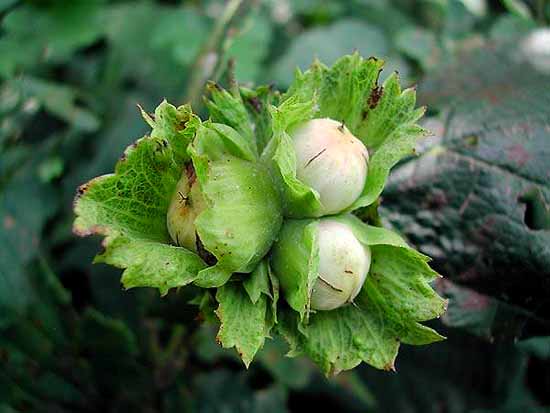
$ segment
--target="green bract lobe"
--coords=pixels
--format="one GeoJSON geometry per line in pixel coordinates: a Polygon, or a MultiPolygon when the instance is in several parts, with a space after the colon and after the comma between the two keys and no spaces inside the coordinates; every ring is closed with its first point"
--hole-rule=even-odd
{"type": "Polygon", "coordinates": [[[364,188],[367,175],[368,161],[368,151],[361,141],[354,136],[343,123],[327,118],[323,119],[313,119],[298,127],[292,134],[293,143],[296,154],[296,177],[317,192],[319,196],[320,207],[318,212],[319,216],[338,213],[350,207],[360,196],[364,188]]]}

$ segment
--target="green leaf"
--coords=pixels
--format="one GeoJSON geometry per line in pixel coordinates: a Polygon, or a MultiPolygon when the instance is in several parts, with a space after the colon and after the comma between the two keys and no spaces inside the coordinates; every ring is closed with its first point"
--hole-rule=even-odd
{"type": "Polygon", "coordinates": [[[89,380],[97,383],[98,390],[103,392],[113,389],[120,391],[126,386],[142,386],[140,375],[145,374],[146,370],[137,363],[140,352],[137,338],[127,325],[120,320],[106,316],[92,309],[88,309],[83,315],[82,319],[78,326],[76,341],[79,353],[88,355],[89,368],[91,375],[89,380]]]}
{"type": "Polygon", "coordinates": [[[130,357],[134,356],[138,353],[138,349],[136,339],[133,334],[124,323],[119,320],[109,318],[94,310],[87,310],[80,326],[80,332],[81,345],[92,349],[97,353],[109,358],[109,352],[116,349],[116,352],[123,353],[130,357]]]}
{"type": "Polygon", "coordinates": [[[267,299],[266,295],[260,295],[257,301],[253,303],[245,289],[238,283],[229,282],[219,288],[216,295],[216,299],[220,304],[216,312],[221,322],[221,326],[217,338],[224,348],[228,348],[235,347],[247,368],[257,352],[263,345],[266,336],[269,332],[266,323],[267,299]]]}
{"type": "MultiPolygon", "coordinates": [[[[382,227],[367,225],[354,215],[346,214],[344,215],[332,216],[330,220],[335,220],[347,225],[351,228],[353,233],[362,244],[367,245],[391,245],[391,246],[408,248],[408,244],[396,233],[382,227]]],[[[426,259],[430,259],[427,256],[426,259]]]]}
{"type": "Polygon", "coordinates": [[[250,275],[251,276],[247,277],[243,283],[243,285],[251,300],[253,304],[256,304],[260,297],[262,293],[270,297],[272,296],[271,291],[270,285],[269,270],[269,263],[265,260],[263,260],[250,275]]]}
{"type": "MultiPolygon", "coordinates": [[[[151,33],[147,38],[142,40],[149,41],[152,49],[169,51],[175,61],[186,66],[192,64],[194,59],[197,55],[208,33],[208,25],[205,17],[194,8],[190,7],[183,7],[165,8],[155,4],[153,8],[155,15],[155,22],[148,21],[153,25],[151,33]]],[[[139,4],[139,7],[148,7],[139,4]]]]}
{"type": "Polygon", "coordinates": [[[446,312],[440,319],[446,326],[467,331],[468,333],[482,338],[488,342],[501,342],[516,343],[520,347],[518,340],[527,338],[531,331],[544,331],[549,323],[535,313],[478,292],[470,288],[462,286],[447,279],[440,279],[436,281],[435,287],[439,294],[448,300],[448,307],[446,312]]]}
{"type": "Polygon", "coordinates": [[[514,15],[509,14],[500,17],[496,19],[489,32],[490,38],[494,41],[513,41],[520,36],[528,33],[537,27],[537,25],[535,21],[529,19],[525,19],[514,15]]]}
{"type": "Polygon", "coordinates": [[[320,312],[311,317],[309,324],[305,326],[301,325],[296,314],[289,311],[279,314],[279,321],[278,329],[288,342],[290,347],[289,357],[293,357],[304,354],[310,357],[321,369],[327,375],[334,375],[342,371],[354,368],[363,361],[379,369],[390,370],[394,368],[394,363],[399,347],[399,338],[392,326],[385,322],[383,315],[377,308],[367,308],[364,290],[356,298],[356,304],[362,308],[348,306],[328,312],[320,312]]]}
{"type": "Polygon", "coordinates": [[[213,122],[220,123],[230,126],[242,135],[244,139],[250,142],[254,142],[254,133],[252,129],[252,125],[240,94],[233,94],[214,83],[209,83],[207,88],[210,94],[210,100],[206,100],[206,106],[209,112],[210,118],[213,122]]]}
{"type": "Polygon", "coordinates": [[[285,220],[277,241],[273,246],[271,256],[271,264],[276,275],[283,287],[284,298],[295,311],[299,312],[301,320],[304,320],[309,312],[311,291],[317,276],[319,257],[319,249],[317,241],[317,220],[285,220]]]}
{"type": "Polygon", "coordinates": [[[261,77],[263,68],[262,65],[264,60],[269,54],[273,31],[271,20],[262,14],[253,10],[242,23],[242,27],[234,38],[227,38],[226,42],[230,44],[225,54],[229,59],[234,59],[235,65],[235,75],[238,80],[249,82],[253,82],[261,77]]]}
{"type": "Polygon", "coordinates": [[[202,372],[193,377],[193,385],[191,389],[193,396],[190,405],[190,411],[211,412],[217,412],[221,411],[251,413],[259,412],[272,413],[286,413],[287,393],[286,389],[279,385],[271,383],[260,389],[256,389],[256,384],[250,379],[250,373],[240,371],[234,372],[222,367],[209,372],[202,372]]]}
{"type": "Polygon", "coordinates": [[[300,390],[307,386],[316,371],[315,365],[305,358],[294,358],[284,357],[288,348],[283,338],[276,337],[272,340],[268,340],[265,345],[259,353],[257,360],[264,368],[268,370],[275,380],[294,390],[300,390]]]}
{"type": "Polygon", "coordinates": [[[4,57],[0,61],[0,77],[9,79],[12,78],[19,68],[22,67],[32,66],[37,61],[40,54],[40,45],[31,43],[21,47],[17,36],[6,34],[0,39],[0,54],[4,57]]]}
{"type": "MultiPolygon", "coordinates": [[[[352,211],[362,207],[368,206],[375,202],[381,194],[384,188],[391,169],[402,159],[415,154],[415,148],[417,140],[429,135],[428,131],[417,125],[412,125],[394,132],[374,153],[369,160],[367,176],[364,191],[352,206],[347,211],[352,211]]],[[[417,112],[418,117],[423,116],[424,110],[422,109],[417,112]]]]}
{"type": "Polygon", "coordinates": [[[39,105],[43,106],[46,111],[63,120],[78,130],[85,132],[91,132],[95,131],[99,128],[100,123],[95,114],[75,102],[79,96],[76,90],[68,86],[47,81],[29,76],[25,76],[22,80],[17,80],[11,81],[20,89],[22,94],[34,98],[39,105]]]}
{"type": "Polygon", "coordinates": [[[0,44],[0,49],[11,51],[5,65],[0,65],[0,73],[7,77],[11,77],[17,68],[31,65],[41,59],[54,62],[66,59],[77,49],[91,44],[101,36],[105,30],[102,17],[101,0],[91,0],[83,2],[71,2],[70,4],[54,3],[46,7],[40,7],[29,4],[25,4],[15,8],[4,17],[2,23],[2,29],[7,33],[7,37],[0,44]]]}
{"type": "Polygon", "coordinates": [[[203,245],[218,259],[215,265],[200,272],[197,285],[204,287],[222,286],[229,278],[233,272],[251,272],[268,251],[278,232],[282,221],[282,216],[279,195],[265,166],[256,160],[255,144],[247,140],[229,126],[207,122],[199,128],[196,139],[191,148],[192,157],[201,190],[208,204],[207,209],[200,214],[194,223],[203,245]]]}
{"type": "Polygon", "coordinates": [[[441,52],[438,50],[437,39],[433,32],[417,27],[408,27],[398,32],[395,41],[397,49],[408,57],[414,59],[421,65],[424,70],[428,70],[437,65],[441,52]]]}
{"type": "MultiPolygon", "coordinates": [[[[106,54],[107,60],[106,73],[109,83],[129,80],[138,82],[137,90],[141,94],[146,93],[158,100],[160,95],[175,100],[183,90],[186,73],[186,66],[190,65],[200,48],[209,29],[208,19],[192,7],[184,7],[168,6],[147,1],[131,2],[122,2],[110,3],[103,9],[107,46],[106,54]],[[146,27],[147,35],[143,35],[146,27]]],[[[110,93],[112,89],[108,87],[104,93],[110,93]]]]}
{"type": "Polygon", "coordinates": [[[446,310],[446,300],[441,299],[428,283],[440,276],[428,266],[425,258],[409,248],[395,247],[388,245],[372,245],[371,249],[373,258],[370,271],[364,288],[372,304],[383,308],[386,318],[390,319],[404,329],[411,328],[410,332],[400,338],[407,344],[426,344],[422,341],[432,342],[438,336],[435,332],[426,330],[417,325],[415,321],[426,321],[440,316],[446,310]]]}
{"type": "Polygon", "coordinates": [[[104,253],[97,257],[97,261],[112,264],[121,268],[127,268],[123,276],[123,282],[127,288],[138,286],[158,287],[163,295],[171,288],[188,284],[196,278],[197,273],[204,265],[198,256],[184,249],[167,245],[169,239],[166,227],[166,214],[171,197],[181,173],[182,161],[186,159],[185,150],[198,121],[184,105],[177,109],[163,101],[156,112],[155,120],[149,119],[153,126],[152,134],[141,139],[127,149],[115,168],[115,173],[98,177],[80,187],[75,203],[76,218],[73,229],[77,235],[101,234],[107,236],[104,253]]]}
{"type": "Polygon", "coordinates": [[[528,339],[520,341],[517,345],[520,349],[537,357],[543,359],[550,359],[550,336],[538,336],[536,337],[532,337],[528,339]]]}
{"type": "Polygon", "coordinates": [[[271,116],[269,109],[274,103],[278,101],[279,95],[271,86],[260,86],[255,89],[241,88],[241,95],[250,117],[253,121],[255,126],[254,131],[258,153],[262,154],[272,136],[272,131],[271,116]]]}
{"type": "Polygon", "coordinates": [[[126,289],[137,287],[151,287],[158,288],[161,295],[165,295],[170,289],[186,285],[194,281],[197,275],[206,265],[196,254],[185,249],[153,241],[134,239],[118,235],[114,235],[104,240],[105,252],[98,255],[94,261],[96,263],[105,263],[124,269],[121,280],[123,285],[126,289]]]}
{"type": "Polygon", "coordinates": [[[8,9],[12,6],[18,1],[16,0],[0,0],[0,11],[3,12],[8,9]]]}
{"type": "Polygon", "coordinates": [[[511,14],[526,20],[532,20],[532,16],[530,11],[527,5],[521,0],[502,0],[502,2],[511,14]]]}
{"type": "Polygon", "coordinates": [[[38,301],[37,292],[26,271],[26,266],[39,255],[41,243],[40,235],[46,223],[57,210],[56,201],[57,194],[53,188],[40,182],[36,177],[37,166],[43,154],[38,150],[35,159],[20,163],[17,170],[11,175],[11,179],[0,187],[0,327],[16,321],[31,311],[31,306],[38,301]]]}
{"type": "Polygon", "coordinates": [[[114,231],[124,235],[140,239],[162,242],[168,242],[168,235],[165,222],[169,199],[179,177],[180,167],[176,164],[170,148],[166,150],[167,141],[146,136],[127,149],[121,160],[117,163],[114,174],[100,176],[81,186],[78,191],[75,206],[76,219],[74,226],[75,233],[83,236],[98,233],[108,234],[114,231]]]}
{"type": "Polygon", "coordinates": [[[189,105],[184,105],[177,108],[164,100],[156,109],[153,117],[145,112],[141,107],[139,107],[143,118],[152,128],[150,135],[153,138],[166,139],[170,144],[176,164],[182,164],[190,159],[187,151],[188,147],[195,135],[197,129],[200,122],[198,117],[194,116],[189,105]]]}

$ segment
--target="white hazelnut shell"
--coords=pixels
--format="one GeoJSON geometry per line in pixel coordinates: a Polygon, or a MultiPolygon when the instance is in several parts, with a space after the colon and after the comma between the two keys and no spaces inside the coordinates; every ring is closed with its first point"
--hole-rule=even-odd
{"type": "Polygon", "coordinates": [[[347,225],[328,218],[319,221],[318,230],[319,260],[318,277],[312,289],[311,302],[311,308],[315,310],[331,310],[352,302],[359,293],[366,279],[371,263],[371,252],[369,247],[361,244],[347,225]]]}
{"type": "Polygon", "coordinates": [[[292,134],[297,163],[297,178],[304,183],[317,191],[320,197],[321,209],[318,216],[334,214],[341,212],[352,205],[359,197],[363,190],[367,176],[368,162],[368,151],[361,141],[354,136],[342,123],[328,118],[310,120],[296,129],[292,134]]]}

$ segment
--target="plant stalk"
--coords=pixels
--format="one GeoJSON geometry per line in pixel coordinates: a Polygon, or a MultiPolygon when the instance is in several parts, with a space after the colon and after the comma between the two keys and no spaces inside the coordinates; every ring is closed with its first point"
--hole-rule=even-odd
{"type": "Polygon", "coordinates": [[[185,102],[191,103],[192,107],[197,107],[201,104],[200,100],[205,84],[216,70],[216,68],[222,60],[221,51],[221,45],[225,34],[231,21],[245,0],[228,0],[223,11],[217,20],[213,29],[200,52],[195,60],[190,72],[190,76],[185,97],[185,102]]]}

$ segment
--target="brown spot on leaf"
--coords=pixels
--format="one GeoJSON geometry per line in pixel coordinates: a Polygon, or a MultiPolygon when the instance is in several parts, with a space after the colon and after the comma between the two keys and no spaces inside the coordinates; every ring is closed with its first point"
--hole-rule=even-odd
{"type": "Polygon", "coordinates": [[[105,228],[99,225],[94,225],[88,228],[82,228],[74,226],[72,230],[73,233],[78,236],[83,237],[91,235],[108,235],[108,230],[105,228]]]}
{"type": "Polygon", "coordinates": [[[89,186],[88,183],[86,183],[78,187],[77,192],[78,196],[82,196],[88,189],[89,186]]]}
{"type": "Polygon", "coordinates": [[[383,95],[383,88],[382,86],[378,86],[373,88],[369,96],[367,104],[369,108],[370,109],[374,109],[378,104],[380,100],[383,95]]]}

